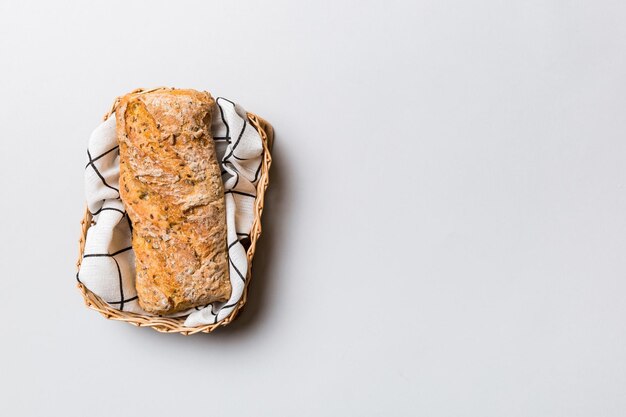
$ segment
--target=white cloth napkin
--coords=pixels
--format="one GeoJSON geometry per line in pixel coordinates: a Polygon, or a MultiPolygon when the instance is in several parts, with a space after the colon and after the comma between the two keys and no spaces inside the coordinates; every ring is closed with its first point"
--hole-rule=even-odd
{"type": "MultiPolygon", "coordinates": [[[[88,229],[83,257],[77,279],[114,308],[142,314],[149,314],[142,310],[138,303],[135,287],[135,260],[131,242],[131,224],[119,196],[119,150],[116,135],[116,116],[112,115],[91,133],[87,150],[88,162],[85,168],[85,191],[88,207],[92,214],[95,224],[88,229]]],[[[256,197],[256,185],[261,171],[263,147],[261,138],[255,128],[248,123],[245,109],[227,99],[218,97],[211,130],[215,142],[217,157],[222,169],[222,178],[224,182],[230,280],[232,288],[230,299],[224,303],[215,303],[176,314],[176,316],[187,316],[184,325],[190,327],[218,322],[229,315],[242,296],[248,267],[246,251],[241,241],[248,238],[254,218],[254,204],[256,197]]]]}

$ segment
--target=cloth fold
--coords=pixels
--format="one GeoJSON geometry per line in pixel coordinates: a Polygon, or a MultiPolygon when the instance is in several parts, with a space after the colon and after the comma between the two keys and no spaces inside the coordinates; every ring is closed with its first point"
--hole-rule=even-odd
{"type": "MultiPolygon", "coordinates": [[[[115,309],[148,315],[139,305],[135,288],[135,259],[131,244],[132,226],[119,195],[119,150],[116,134],[116,123],[114,113],[93,131],[90,137],[87,151],[88,161],[85,167],[85,192],[88,210],[92,213],[94,224],[88,229],[82,263],[76,278],[115,309]]],[[[248,263],[243,241],[248,238],[254,218],[254,205],[256,198],[256,186],[261,171],[263,150],[262,139],[254,127],[249,124],[246,111],[240,105],[219,96],[216,100],[211,129],[215,144],[217,157],[222,169],[222,179],[224,183],[230,280],[232,289],[228,302],[211,304],[177,313],[171,316],[187,316],[184,325],[190,327],[219,322],[229,315],[241,298],[247,277],[248,263]]]]}

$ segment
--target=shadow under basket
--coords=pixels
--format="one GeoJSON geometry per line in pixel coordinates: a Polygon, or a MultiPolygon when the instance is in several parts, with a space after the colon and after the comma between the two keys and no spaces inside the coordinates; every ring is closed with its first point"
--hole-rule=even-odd
{"type": "MultiPolygon", "coordinates": [[[[187,327],[183,325],[186,317],[180,317],[174,318],[145,315],[117,310],[111,306],[79,282],[77,286],[81,292],[88,307],[100,313],[108,319],[122,321],[141,327],[150,327],[157,331],[165,333],[180,333],[184,335],[189,335],[197,333],[209,333],[221,326],[225,326],[233,321],[246,303],[248,289],[251,278],[251,270],[252,262],[258,240],[261,234],[261,218],[264,206],[264,196],[269,183],[269,171],[272,160],[270,152],[273,142],[274,134],[272,126],[262,118],[251,113],[247,113],[248,121],[259,133],[262,139],[263,147],[263,155],[261,171],[257,186],[257,195],[254,206],[255,215],[250,233],[250,244],[247,251],[248,267],[245,284],[242,297],[229,316],[214,324],[208,324],[195,327],[187,327]]],[[[76,268],[80,268],[83,256],[87,232],[89,228],[93,223],[91,214],[87,208],[84,217],[81,222],[81,235],[79,241],[79,255],[76,268]]],[[[105,115],[105,119],[114,112],[119,102],[119,97],[114,103],[110,111],[105,115]]],[[[136,90],[132,93],[150,92],[154,90],[136,90]]]]}

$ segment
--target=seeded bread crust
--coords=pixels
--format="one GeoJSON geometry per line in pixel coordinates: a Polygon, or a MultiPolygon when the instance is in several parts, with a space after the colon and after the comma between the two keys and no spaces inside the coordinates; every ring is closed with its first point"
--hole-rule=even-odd
{"type": "Polygon", "coordinates": [[[117,134],[120,147],[120,195],[133,226],[132,243],[136,258],[136,287],[140,305],[147,312],[164,315],[215,302],[227,301],[231,292],[229,277],[224,192],[220,171],[210,130],[215,102],[208,92],[170,89],[141,94],[130,94],[122,98],[116,112],[117,134]]]}

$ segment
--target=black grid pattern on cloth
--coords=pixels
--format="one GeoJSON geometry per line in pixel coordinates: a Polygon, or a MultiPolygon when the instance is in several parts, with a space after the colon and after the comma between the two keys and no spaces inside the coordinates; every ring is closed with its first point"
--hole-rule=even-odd
{"type": "MultiPolygon", "coordinates": [[[[112,253],[100,253],[84,254],[82,259],[94,257],[99,257],[111,259],[114,261],[117,269],[119,289],[120,296],[120,300],[116,301],[111,301],[105,300],[108,304],[115,305],[119,305],[119,310],[123,311],[125,303],[129,303],[138,299],[137,295],[133,296],[129,298],[125,298],[123,286],[124,282],[121,269],[119,263],[115,257],[115,256],[128,251],[132,251],[132,245],[119,250],[112,253]]],[[[80,283],[80,278],[77,272],[77,279],[80,283]]]]}
{"type": "MultiPolygon", "coordinates": [[[[247,126],[247,120],[244,119],[244,123],[238,135],[238,139],[232,147],[229,153],[222,158],[222,163],[225,167],[227,163],[234,169],[230,170],[236,172],[236,180],[231,190],[225,191],[225,194],[237,195],[254,199],[256,198],[256,187],[263,163],[262,158],[259,158],[258,166],[255,169],[254,177],[251,182],[255,187],[254,188],[255,193],[238,190],[236,185],[239,185],[239,176],[241,175],[237,170],[235,164],[228,159],[232,156],[236,159],[239,159],[234,153],[247,126]]],[[[237,107],[235,103],[223,97],[218,97],[216,100],[219,110],[222,122],[226,128],[226,133],[225,138],[227,138],[229,145],[231,142],[231,128],[224,116],[223,101],[234,108],[237,107]]],[[[229,248],[237,242],[240,242],[247,249],[250,238],[249,233],[237,233],[238,238],[237,241],[229,243],[229,248]]],[[[240,271],[233,265],[235,270],[244,283],[245,279],[240,271]]],[[[222,175],[229,171],[223,170],[222,175]]]]}
{"type": "Polygon", "coordinates": [[[117,211],[123,215],[127,214],[122,210],[118,208],[112,207],[102,207],[96,211],[91,213],[92,216],[95,216],[99,214],[103,211],[107,211],[108,210],[113,211],[117,211]]]}
{"type": "MultiPolygon", "coordinates": [[[[236,148],[239,144],[248,124],[247,118],[243,118],[244,123],[241,130],[238,135],[237,139],[231,148],[229,153],[223,157],[222,162],[228,161],[231,156],[240,161],[245,161],[246,159],[238,157],[235,153],[236,148]]],[[[230,126],[226,121],[224,115],[222,104],[220,104],[220,99],[229,103],[234,109],[237,105],[231,101],[227,99],[219,96],[216,100],[220,113],[222,121],[226,127],[226,137],[220,137],[220,139],[226,139],[230,145],[232,139],[230,134],[231,130],[230,126]]],[[[260,167],[262,166],[262,160],[258,167],[255,171],[260,171],[260,167]]],[[[257,178],[255,178],[254,184],[257,178]]]]}
{"type": "Polygon", "coordinates": [[[112,186],[108,184],[104,177],[98,169],[95,164],[96,161],[114,150],[120,148],[116,146],[116,147],[105,152],[93,159],[90,152],[88,148],[87,153],[89,161],[86,166],[86,169],[90,167],[93,169],[102,182],[104,186],[113,190],[117,192],[119,198],[119,189],[112,186]]]}

